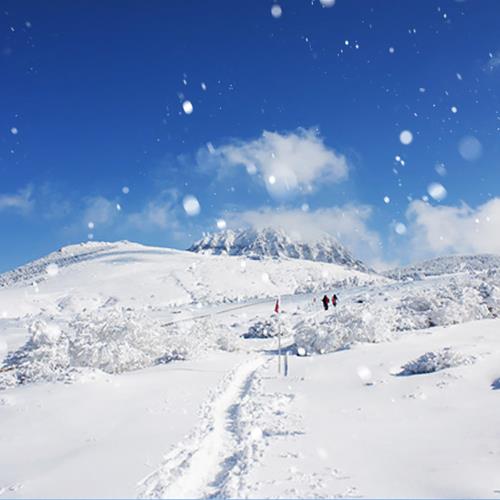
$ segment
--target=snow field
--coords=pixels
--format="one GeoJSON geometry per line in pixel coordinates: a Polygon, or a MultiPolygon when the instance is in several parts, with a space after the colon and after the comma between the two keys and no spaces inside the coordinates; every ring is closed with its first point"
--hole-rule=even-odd
{"type": "Polygon", "coordinates": [[[296,350],[306,354],[321,354],[347,348],[358,342],[381,342],[395,338],[403,332],[462,323],[482,319],[500,317],[500,274],[488,272],[489,273],[475,273],[457,276],[444,276],[436,280],[417,282],[408,282],[370,288],[322,316],[317,314],[307,316],[295,325],[294,331],[296,350]]]}

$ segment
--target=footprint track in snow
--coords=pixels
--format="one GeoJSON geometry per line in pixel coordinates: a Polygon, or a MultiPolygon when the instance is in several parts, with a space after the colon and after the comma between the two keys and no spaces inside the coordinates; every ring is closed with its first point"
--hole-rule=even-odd
{"type": "Polygon", "coordinates": [[[243,442],[249,440],[249,436],[242,435],[238,420],[240,407],[249,391],[256,372],[269,358],[259,356],[240,365],[228,375],[214,392],[202,409],[201,422],[192,433],[166,456],[162,465],[139,483],[139,497],[144,498],[200,498],[225,496],[225,488],[240,475],[248,465],[248,454],[241,451],[244,447],[243,442]]]}

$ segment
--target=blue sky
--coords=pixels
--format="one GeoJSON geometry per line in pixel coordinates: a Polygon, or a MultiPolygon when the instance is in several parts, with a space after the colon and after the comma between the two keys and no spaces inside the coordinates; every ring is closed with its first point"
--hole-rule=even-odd
{"type": "Polygon", "coordinates": [[[497,0],[433,1],[386,0],[364,1],[338,0],[326,8],[319,0],[254,1],[250,2],[180,0],[53,2],[2,1],[0,30],[1,98],[0,127],[0,270],[6,270],[66,245],[83,241],[127,239],[150,244],[185,248],[204,231],[217,230],[217,221],[224,220],[228,227],[278,225],[309,234],[325,231],[337,236],[359,256],[376,265],[389,265],[446,253],[500,252],[500,108],[499,103],[500,65],[499,4],[497,0]],[[183,203],[187,195],[199,200],[199,213],[187,213],[183,203]],[[410,130],[413,141],[403,145],[399,134],[410,130]],[[192,102],[193,113],[184,113],[184,101],[192,102]]]}

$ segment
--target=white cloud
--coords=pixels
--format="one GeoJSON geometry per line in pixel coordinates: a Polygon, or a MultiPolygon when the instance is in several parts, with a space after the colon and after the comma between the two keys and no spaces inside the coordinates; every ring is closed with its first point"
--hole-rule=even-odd
{"type": "Polygon", "coordinates": [[[96,228],[100,226],[106,226],[114,222],[117,215],[116,203],[109,200],[101,196],[89,198],[86,201],[86,205],[83,216],[83,221],[86,226],[90,222],[95,225],[96,228]]]}
{"type": "Polygon", "coordinates": [[[500,254],[500,198],[494,198],[476,208],[472,208],[465,204],[456,207],[452,206],[433,206],[422,201],[414,201],[410,204],[406,215],[410,221],[411,251],[415,257],[424,257],[447,254],[466,253],[495,253],[500,254]]]}
{"type": "Polygon", "coordinates": [[[179,225],[178,220],[179,208],[178,203],[179,195],[176,190],[166,190],[157,198],[148,202],[141,211],[130,214],[127,219],[128,223],[134,228],[146,231],[157,229],[177,229],[179,225]]]}
{"type": "Polygon", "coordinates": [[[316,130],[300,128],[293,132],[280,134],[275,132],[263,131],[262,136],[257,139],[248,141],[236,140],[216,148],[210,144],[209,148],[200,150],[198,154],[198,163],[203,166],[217,166],[223,173],[236,166],[244,166],[249,174],[260,173],[259,181],[263,181],[269,193],[277,197],[284,197],[298,191],[311,192],[320,184],[339,182],[347,178],[349,169],[346,158],[326,146],[316,130]]]}
{"type": "Polygon", "coordinates": [[[370,264],[381,261],[381,242],[378,234],[369,228],[368,224],[372,211],[369,206],[350,204],[340,207],[323,208],[306,212],[301,209],[272,209],[268,207],[234,214],[226,214],[225,218],[231,227],[248,225],[257,229],[262,229],[267,227],[282,228],[297,239],[311,242],[316,241],[326,234],[334,237],[347,247],[355,256],[370,264]]]}
{"type": "Polygon", "coordinates": [[[32,197],[33,191],[33,187],[29,185],[23,189],[19,190],[16,194],[0,194],[0,211],[7,210],[12,210],[17,211],[23,213],[27,213],[32,209],[34,205],[34,201],[32,197]]]}

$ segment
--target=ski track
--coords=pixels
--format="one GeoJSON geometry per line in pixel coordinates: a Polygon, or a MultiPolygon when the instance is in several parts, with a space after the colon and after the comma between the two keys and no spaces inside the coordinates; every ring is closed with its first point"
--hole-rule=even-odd
{"type": "Polygon", "coordinates": [[[244,444],[251,444],[254,437],[241,431],[246,430],[238,422],[242,401],[248,400],[248,394],[257,371],[265,363],[275,359],[259,355],[235,368],[222,382],[209,399],[202,409],[200,423],[191,434],[165,457],[162,465],[138,484],[140,498],[200,498],[228,496],[231,491],[235,494],[241,481],[240,474],[247,468],[249,456],[253,452],[244,444]]]}

